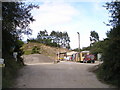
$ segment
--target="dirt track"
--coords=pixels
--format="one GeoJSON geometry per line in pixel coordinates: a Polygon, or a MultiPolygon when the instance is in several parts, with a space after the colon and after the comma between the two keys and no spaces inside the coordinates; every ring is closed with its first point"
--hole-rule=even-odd
{"type": "MultiPolygon", "coordinates": [[[[96,76],[91,72],[88,71],[88,69],[96,65],[97,64],[87,64],[71,62],[61,62],[57,64],[49,63],[40,63],[38,64],[34,63],[33,65],[28,65],[21,69],[19,75],[18,79],[16,81],[17,84],[13,87],[20,88],[108,88],[111,86],[101,83],[101,82],[97,80],[96,76]]],[[[47,57],[41,58],[43,61],[43,59],[46,60],[49,58],[47,57]]],[[[39,59],[38,62],[40,59],[39,57],[39,59]]],[[[30,64],[30,62],[28,63],[30,64]]]]}

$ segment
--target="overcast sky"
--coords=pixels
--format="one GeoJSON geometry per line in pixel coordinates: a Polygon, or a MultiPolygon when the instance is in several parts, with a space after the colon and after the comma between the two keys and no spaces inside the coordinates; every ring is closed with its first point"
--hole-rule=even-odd
{"type": "MultiPolygon", "coordinates": [[[[103,38],[106,38],[106,32],[110,30],[108,26],[107,26],[102,22],[108,23],[108,21],[110,18],[108,12],[103,5],[105,5],[105,2],[98,2],[94,1],[94,2],[87,1],[85,2],[81,1],[77,2],[73,1],[66,1],[68,2],[62,1],[58,2],[54,0],[46,0],[42,1],[42,0],[38,2],[36,1],[35,3],[35,1],[32,3],[37,4],[41,7],[38,9],[34,9],[32,10],[32,14],[36,20],[32,24],[31,22],[30,26],[33,31],[32,36],[30,36],[28,37],[35,38],[36,38],[39,31],[42,30],[42,31],[46,29],[48,32],[49,33],[54,30],[57,31],[67,31],[70,37],[71,43],[70,41],[70,45],[72,49],[77,48],[78,48],[78,37],[77,32],[81,33],[80,34],[80,44],[81,48],[84,47],[86,47],[90,45],[90,41],[89,39],[90,35],[90,31],[92,31],[94,30],[99,34],[100,40],[103,40],[103,38]]],[[[24,40],[26,40],[28,38],[24,36],[24,40]]]]}

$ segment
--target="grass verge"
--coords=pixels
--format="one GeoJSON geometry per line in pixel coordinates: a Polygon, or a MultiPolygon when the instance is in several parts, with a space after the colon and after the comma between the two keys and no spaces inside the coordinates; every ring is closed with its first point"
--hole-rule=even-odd
{"type": "Polygon", "coordinates": [[[102,67],[102,63],[101,65],[95,66],[92,71],[94,73],[95,73],[99,81],[103,82],[102,83],[110,85],[111,87],[115,87],[120,88],[118,79],[116,79],[116,76],[114,76],[110,79],[106,80],[105,77],[105,73],[108,73],[106,72],[105,72],[103,68],[102,67]]]}
{"type": "Polygon", "coordinates": [[[10,56],[6,55],[8,56],[4,58],[5,60],[5,67],[2,68],[2,88],[10,88],[11,87],[16,83],[14,82],[17,76],[17,74],[19,70],[19,69],[23,67],[23,63],[22,65],[21,60],[23,58],[19,58],[18,61],[15,61],[15,60],[12,56],[8,55],[10,56]]]}

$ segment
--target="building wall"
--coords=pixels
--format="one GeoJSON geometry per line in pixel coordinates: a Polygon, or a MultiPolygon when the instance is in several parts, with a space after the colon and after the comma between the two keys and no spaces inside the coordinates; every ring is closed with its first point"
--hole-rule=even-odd
{"type": "Polygon", "coordinates": [[[83,61],[85,55],[89,55],[89,52],[81,52],[80,55],[80,61],[83,61]]]}

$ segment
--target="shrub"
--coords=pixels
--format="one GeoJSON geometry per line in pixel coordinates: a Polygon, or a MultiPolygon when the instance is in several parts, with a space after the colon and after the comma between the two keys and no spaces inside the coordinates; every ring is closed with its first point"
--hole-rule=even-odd
{"type": "Polygon", "coordinates": [[[36,46],[34,46],[32,50],[31,54],[35,54],[36,53],[40,54],[40,48],[39,48],[36,46]]]}

